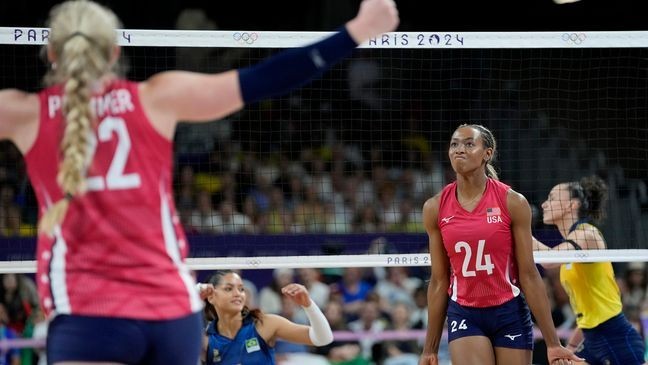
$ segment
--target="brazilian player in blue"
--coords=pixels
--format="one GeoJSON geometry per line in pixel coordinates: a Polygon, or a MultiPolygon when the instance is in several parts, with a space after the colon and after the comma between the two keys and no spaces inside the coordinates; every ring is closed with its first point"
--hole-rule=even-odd
{"type": "MultiPolygon", "coordinates": [[[[577,328],[569,340],[567,347],[592,365],[637,365],[644,364],[644,345],[639,334],[631,325],[622,312],[622,303],[611,262],[543,264],[547,268],[560,266],[560,281],[569,296],[572,308],[576,316],[577,328]]],[[[600,222],[605,216],[605,206],[607,199],[607,187],[604,181],[597,176],[583,177],[580,181],[561,183],[553,187],[547,199],[542,205],[544,223],[557,226],[565,241],[551,248],[534,239],[534,249],[539,251],[556,250],[597,250],[606,249],[605,239],[595,224],[600,222]]]]}
{"type": "Polygon", "coordinates": [[[296,324],[285,318],[274,314],[266,314],[257,309],[251,310],[245,305],[246,294],[241,277],[233,271],[223,270],[212,275],[208,284],[198,284],[201,297],[206,299],[205,311],[210,319],[203,341],[202,360],[205,365],[275,365],[274,346],[277,339],[313,346],[324,346],[334,341],[330,325],[317,305],[312,301],[306,288],[299,284],[292,283],[282,288],[282,294],[303,308],[311,326],[296,324]]]}

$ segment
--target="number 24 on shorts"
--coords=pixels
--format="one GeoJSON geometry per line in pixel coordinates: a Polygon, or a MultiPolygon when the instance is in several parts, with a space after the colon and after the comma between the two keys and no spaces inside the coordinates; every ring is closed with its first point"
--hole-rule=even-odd
{"type": "Polygon", "coordinates": [[[457,321],[451,321],[450,326],[450,330],[451,332],[455,332],[458,330],[464,330],[468,329],[468,328],[465,322],[467,321],[464,319],[462,319],[460,323],[457,323],[457,321]]]}

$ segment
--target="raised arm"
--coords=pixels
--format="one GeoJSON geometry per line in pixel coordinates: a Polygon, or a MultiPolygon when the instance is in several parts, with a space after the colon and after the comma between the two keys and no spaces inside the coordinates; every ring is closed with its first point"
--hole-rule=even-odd
{"type": "Polygon", "coordinates": [[[531,210],[527,201],[524,196],[511,190],[507,197],[507,204],[512,220],[512,232],[514,237],[516,258],[521,286],[529,306],[541,331],[547,347],[547,355],[550,363],[562,359],[577,361],[583,361],[561,345],[551,318],[549,301],[546,294],[544,284],[534,263],[533,254],[531,228],[531,210]]]}
{"type": "Polygon", "coordinates": [[[39,102],[37,95],[28,93],[14,89],[5,89],[0,91],[0,140],[8,139],[12,141],[23,154],[28,151],[34,142],[38,132],[39,102]]]}
{"type": "Polygon", "coordinates": [[[427,293],[428,305],[428,327],[424,346],[420,361],[420,365],[434,365],[438,364],[437,356],[438,352],[447,311],[449,279],[449,272],[450,266],[449,261],[438,225],[439,194],[425,202],[423,209],[423,222],[429,238],[429,248],[431,259],[431,275],[427,293]]]}
{"type": "Polygon", "coordinates": [[[360,43],[371,37],[394,30],[398,24],[398,13],[393,0],[364,0],[356,17],[348,22],[343,29],[331,36],[309,46],[284,51],[255,66],[212,75],[176,71],[160,73],[141,85],[140,93],[144,105],[156,129],[169,138],[173,136],[177,121],[200,122],[221,118],[240,109],[245,104],[283,94],[297,88],[316,77],[346,56],[360,43]]]}
{"type": "Polygon", "coordinates": [[[312,300],[309,295],[307,290],[303,285],[292,283],[282,288],[282,293],[288,298],[303,308],[310,322],[309,326],[302,325],[294,323],[284,317],[268,314],[264,316],[263,324],[261,330],[261,334],[267,341],[274,342],[275,339],[280,338],[289,342],[298,343],[314,346],[325,346],[333,341],[333,335],[332,330],[326,318],[319,308],[312,300]]]}

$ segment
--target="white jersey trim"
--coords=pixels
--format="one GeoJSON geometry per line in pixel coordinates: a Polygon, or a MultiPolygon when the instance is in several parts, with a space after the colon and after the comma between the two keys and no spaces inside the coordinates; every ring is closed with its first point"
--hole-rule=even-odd
{"type": "MultiPolygon", "coordinates": [[[[71,308],[66,279],[66,265],[67,243],[63,237],[61,225],[54,226],[54,236],[55,240],[52,246],[52,256],[49,266],[49,275],[50,289],[52,298],[43,298],[41,303],[52,305],[57,314],[71,314],[71,308]]],[[[51,199],[45,188],[42,188],[48,209],[51,207],[52,203],[51,199]]]]}
{"type": "Polygon", "coordinates": [[[451,299],[456,302],[458,297],[458,287],[457,289],[458,282],[457,277],[454,273],[453,275],[452,294],[451,299]]]}
{"type": "Polygon", "coordinates": [[[55,308],[57,313],[62,314],[70,314],[71,310],[70,299],[68,294],[68,290],[66,282],[66,264],[65,259],[67,252],[67,244],[62,234],[61,227],[57,226],[54,231],[56,239],[52,249],[52,258],[50,270],[51,289],[55,308]]]}
{"type": "Polygon", "coordinates": [[[195,287],[195,281],[191,275],[188,268],[181,258],[178,240],[174,227],[173,220],[171,214],[171,210],[167,201],[168,197],[163,186],[160,186],[161,218],[162,228],[166,251],[178,270],[178,272],[186,288],[189,299],[192,312],[197,312],[203,309],[203,303],[200,299],[195,287]]]}
{"type": "Polygon", "coordinates": [[[512,293],[514,297],[518,297],[520,293],[520,288],[513,284],[510,275],[510,266],[511,264],[510,259],[510,255],[508,259],[507,257],[507,263],[505,276],[511,288],[512,293]]]}

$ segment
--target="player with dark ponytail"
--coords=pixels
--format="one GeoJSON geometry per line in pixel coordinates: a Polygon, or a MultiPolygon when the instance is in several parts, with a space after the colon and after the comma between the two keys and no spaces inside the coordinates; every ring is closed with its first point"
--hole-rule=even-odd
{"type": "MultiPolygon", "coordinates": [[[[622,301],[611,262],[543,264],[547,268],[560,266],[560,280],[567,293],[576,316],[577,328],[569,340],[567,347],[583,358],[590,364],[633,365],[644,364],[644,345],[639,334],[631,325],[622,312],[622,301]]],[[[605,210],[608,196],[607,185],[599,176],[588,176],[576,181],[561,183],[553,187],[547,199],[542,205],[544,224],[556,225],[565,241],[552,248],[534,239],[534,249],[539,251],[556,250],[602,250],[607,248],[606,241],[597,226],[605,217],[605,210]]]]}

